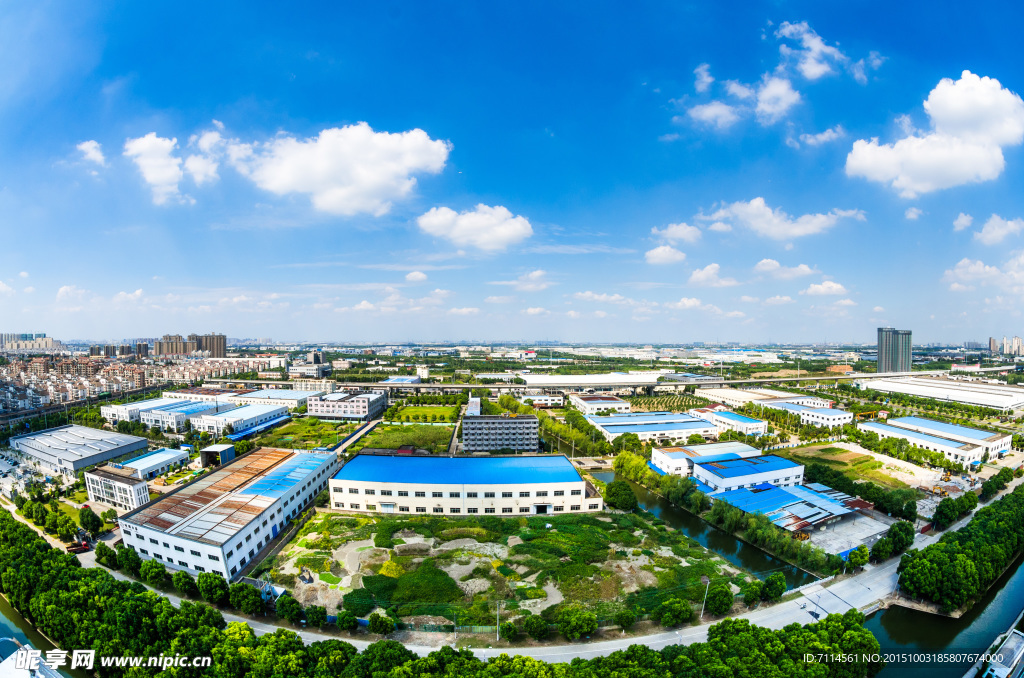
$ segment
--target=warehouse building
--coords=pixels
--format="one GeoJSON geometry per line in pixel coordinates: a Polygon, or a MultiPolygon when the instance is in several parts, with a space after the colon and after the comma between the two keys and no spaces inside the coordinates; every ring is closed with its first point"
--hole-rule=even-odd
{"type": "Polygon", "coordinates": [[[761,451],[747,444],[735,441],[722,442],[694,445],[654,448],[652,452],[651,463],[656,469],[664,474],[687,476],[692,475],[694,464],[699,463],[754,457],[761,456],[761,451]]]}
{"type": "Polygon", "coordinates": [[[840,427],[853,421],[853,412],[830,408],[824,408],[808,407],[804,405],[791,402],[771,402],[763,405],[767,407],[782,410],[799,415],[801,424],[830,428],[840,427]]]}
{"type": "Polygon", "coordinates": [[[185,424],[204,414],[225,412],[237,408],[235,404],[216,401],[205,402],[201,401],[175,400],[171,399],[169,404],[165,404],[159,407],[143,410],[139,413],[141,422],[149,427],[177,433],[185,431],[185,424]]]}
{"type": "Polygon", "coordinates": [[[720,407],[696,408],[688,411],[689,415],[711,422],[717,427],[719,435],[731,430],[746,435],[763,435],[767,433],[767,422],[726,410],[720,407]]]}
{"type": "Polygon", "coordinates": [[[975,444],[981,447],[983,453],[988,453],[990,458],[1001,457],[1010,450],[1012,439],[1012,434],[994,432],[917,417],[912,416],[887,420],[888,424],[896,427],[928,434],[967,444],[975,444]]]}
{"type": "Polygon", "coordinates": [[[905,440],[911,445],[931,451],[941,453],[949,460],[966,466],[981,463],[985,454],[983,447],[976,443],[968,443],[922,432],[916,430],[875,422],[862,422],[858,424],[858,430],[874,432],[881,439],[892,438],[905,440]]]}
{"type": "Polygon", "coordinates": [[[802,483],[804,467],[786,459],[772,455],[718,461],[695,463],[693,470],[694,479],[706,485],[716,492],[722,491],[726,492],[746,487],[752,487],[766,483],[779,487],[791,487],[802,483]]]}
{"type": "Polygon", "coordinates": [[[564,396],[560,394],[551,395],[540,393],[527,393],[516,397],[519,402],[525,404],[528,400],[532,402],[532,406],[536,408],[561,408],[564,403],[564,396]]]}
{"type": "Polygon", "coordinates": [[[311,504],[316,495],[327,487],[328,480],[339,467],[338,455],[263,448],[246,455],[120,518],[125,545],[135,550],[144,559],[158,559],[170,568],[184,570],[194,575],[203,572],[218,572],[230,581],[285,528],[287,524],[311,504]]]}
{"type": "Polygon", "coordinates": [[[103,430],[94,429],[76,425],[67,425],[33,433],[12,437],[9,443],[11,448],[19,452],[27,462],[37,465],[48,472],[73,477],[82,469],[107,461],[127,457],[134,453],[147,448],[147,442],[144,438],[103,430]]]}
{"type": "Polygon", "coordinates": [[[610,443],[621,434],[635,433],[642,442],[666,443],[673,440],[685,440],[696,433],[707,439],[717,437],[718,429],[714,424],[687,414],[676,414],[669,412],[647,412],[598,416],[589,416],[585,418],[600,431],[610,443]]]}
{"type": "Polygon", "coordinates": [[[723,501],[747,513],[766,515],[776,526],[791,532],[822,529],[849,516],[855,517],[856,510],[873,508],[870,503],[819,484],[784,487],[763,483],[749,488],[745,487],[712,494],[713,501],[723,501]]]}
{"type": "Polygon", "coordinates": [[[592,415],[609,410],[613,410],[618,413],[630,413],[630,403],[618,397],[607,395],[593,395],[569,394],[568,398],[570,404],[582,414],[587,415],[592,415]]]}
{"type": "Polygon", "coordinates": [[[193,387],[174,391],[166,391],[161,394],[163,399],[188,400],[199,402],[213,402],[228,403],[231,397],[248,394],[254,392],[252,389],[228,389],[209,387],[193,387]]]}
{"type": "Polygon", "coordinates": [[[123,404],[103,405],[100,409],[101,415],[109,424],[116,425],[119,421],[139,422],[141,418],[141,413],[152,409],[180,404],[180,401],[166,398],[154,398],[156,399],[144,400],[123,404]]]}
{"type": "Polygon", "coordinates": [[[256,431],[257,428],[263,429],[285,421],[289,418],[287,408],[281,405],[265,404],[252,404],[236,408],[222,413],[202,415],[194,420],[193,427],[196,431],[210,433],[215,439],[225,435],[225,427],[230,426],[232,430],[231,435],[243,436],[256,431]]]}
{"type": "Polygon", "coordinates": [[[1017,386],[983,383],[975,381],[960,381],[942,378],[924,377],[897,377],[899,378],[857,380],[853,383],[860,389],[868,389],[888,393],[896,393],[925,398],[991,408],[1007,412],[1024,409],[1024,388],[1017,386]]]}
{"type": "Polygon", "coordinates": [[[504,450],[535,452],[539,449],[539,419],[534,415],[517,415],[505,413],[498,415],[481,415],[481,398],[470,398],[462,423],[463,449],[465,453],[480,453],[504,450]]]}
{"type": "Polygon", "coordinates": [[[324,395],[325,391],[303,391],[287,389],[265,389],[247,393],[230,396],[227,401],[240,405],[265,405],[283,407],[289,410],[293,410],[308,405],[308,398],[324,395]]]}
{"type": "Polygon", "coordinates": [[[331,506],[339,510],[372,513],[468,515],[492,514],[506,517],[602,511],[603,501],[599,493],[582,478],[577,470],[564,455],[459,457],[378,455],[360,454],[347,463],[330,481],[331,506]]]}
{"type": "Polygon", "coordinates": [[[340,392],[310,397],[307,402],[307,414],[321,418],[334,419],[342,419],[360,421],[369,421],[380,417],[387,407],[387,398],[384,394],[367,392],[340,392]]]}
{"type": "Polygon", "coordinates": [[[732,407],[740,407],[750,402],[760,405],[766,405],[771,402],[790,402],[816,408],[826,408],[832,406],[832,401],[818,397],[762,388],[743,389],[722,387],[700,387],[695,390],[694,394],[699,397],[705,398],[713,402],[719,402],[732,407]]]}

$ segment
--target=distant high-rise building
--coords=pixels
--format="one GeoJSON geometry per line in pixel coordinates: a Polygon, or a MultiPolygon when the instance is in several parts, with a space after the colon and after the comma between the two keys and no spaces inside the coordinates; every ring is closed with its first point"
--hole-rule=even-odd
{"type": "Polygon", "coordinates": [[[1011,355],[1011,345],[1009,339],[1005,336],[1002,338],[1001,353],[1005,355],[1011,355]]]}
{"type": "Polygon", "coordinates": [[[222,358],[226,357],[226,347],[227,345],[226,336],[221,334],[210,334],[202,335],[190,334],[188,338],[189,342],[194,342],[198,351],[208,352],[210,358],[222,358]]]}
{"type": "Polygon", "coordinates": [[[877,355],[877,364],[876,369],[878,373],[907,372],[911,370],[912,339],[910,330],[899,330],[889,327],[878,328],[877,355]]]}
{"type": "Polygon", "coordinates": [[[1024,344],[1019,336],[1014,336],[1012,340],[1012,355],[1017,356],[1024,354],[1024,344]]]}
{"type": "Polygon", "coordinates": [[[135,353],[137,357],[141,358],[148,357],[149,353],[149,343],[137,343],[135,347],[135,353]]]}
{"type": "Polygon", "coordinates": [[[997,353],[999,349],[999,345],[994,337],[990,337],[989,342],[989,353],[993,354],[997,353]]]}
{"type": "Polygon", "coordinates": [[[116,345],[105,345],[103,353],[104,357],[117,357],[118,346],[116,345]]]}
{"type": "Polygon", "coordinates": [[[314,350],[309,352],[307,358],[307,363],[315,365],[320,364],[324,364],[324,357],[323,352],[318,350],[314,350]]]}

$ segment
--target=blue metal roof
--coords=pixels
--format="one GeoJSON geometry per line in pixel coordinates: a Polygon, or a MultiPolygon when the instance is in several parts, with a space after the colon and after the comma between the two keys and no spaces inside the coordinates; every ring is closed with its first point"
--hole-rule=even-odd
{"type": "MultiPolygon", "coordinates": [[[[615,413],[598,417],[603,419],[620,418],[624,418],[647,417],[657,415],[673,415],[674,413],[667,411],[658,411],[654,412],[633,412],[615,413]]],[[[689,415],[681,415],[684,416],[691,416],[689,415]]]]}
{"type": "Polygon", "coordinates": [[[933,436],[908,429],[900,428],[876,422],[863,422],[858,425],[859,429],[885,433],[891,436],[905,438],[912,443],[916,441],[925,442],[935,445],[940,445],[957,449],[965,449],[969,444],[944,438],[933,436]]]}
{"type": "Polygon", "coordinates": [[[225,436],[232,441],[237,441],[249,435],[261,432],[291,419],[290,415],[286,414],[257,425],[225,436]]]}
{"type": "Polygon", "coordinates": [[[303,391],[287,389],[265,389],[255,392],[242,394],[238,397],[250,398],[298,400],[318,395],[322,393],[317,391],[303,391]]]}
{"type": "Polygon", "coordinates": [[[122,463],[121,466],[133,468],[137,469],[158,466],[177,460],[183,455],[187,456],[187,452],[180,450],[171,450],[166,448],[162,448],[147,454],[134,458],[122,463]]]}
{"type": "Polygon", "coordinates": [[[184,400],[175,400],[174,403],[156,408],[153,408],[162,412],[169,413],[180,413],[186,415],[197,413],[217,407],[218,403],[203,402],[184,400]]]}
{"type": "Polygon", "coordinates": [[[248,486],[238,490],[238,494],[249,495],[257,495],[278,498],[289,492],[302,480],[323,463],[325,455],[308,453],[296,453],[293,457],[274,468],[248,486]]]}
{"type": "Polygon", "coordinates": [[[646,462],[649,469],[653,471],[659,475],[666,475],[666,473],[657,467],[649,460],[646,462]]]}
{"type": "Polygon", "coordinates": [[[766,403],[766,406],[777,409],[784,409],[793,412],[800,412],[812,409],[806,406],[788,402],[782,402],[778,403],[766,403]]]}
{"type": "Polygon", "coordinates": [[[463,484],[467,485],[549,483],[560,482],[579,482],[582,478],[567,458],[561,455],[501,457],[386,456],[358,455],[344,466],[333,478],[340,480],[398,483],[435,484],[463,484]]]}
{"type": "Polygon", "coordinates": [[[727,419],[744,423],[762,423],[762,421],[757,419],[738,414],[734,412],[721,411],[717,411],[713,414],[727,419]]]}
{"type": "Polygon", "coordinates": [[[413,376],[391,376],[383,381],[382,383],[403,383],[405,384],[420,383],[420,378],[413,376]]]}
{"type": "Polygon", "coordinates": [[[701,420],[692,420],[694,421],[675,423],[655,424],[618,425],[611,427],[604,427],[611,433],[617,435],[628,433],[638,433],[664,431],[691,430],[714,428],[711,423],[701,420]]]}
{"type": "Polygon", "coordinates": [[[676,414],[664,412],[657,413],[642,413],[620,414],[598,416],[594,414],[585,418],[592,423],[606,428],[642,424],[653,424],[683,422],[704,421],[696,417],[686,414],[676,414]]]}
{"type": "Polygon", "coordinates": [[[698,456],[690,458],[694,464],[703,463],[709,463],[737,459],[741,458],[737,453],[721,453],[712,455],[698,456]]]}
{"type": "Polygon", "coordinates": [[[738,459],[719,462],[711,462],[700,465],[703,470],[722,478],[732,478],[780,470],[801,468],[800,465],[786,459],[772,455],[738,459]]]}
{"type": "Polygon", "coordinates": [[[944,434],[949,435],[957,435],[981,441],[991,437],[996,434],[986,431],[948,423],[931,420],[919,417],[910,416],[889,420],[889,424],[896,424],[903,423],[916,426],[930,430],[940,436],[944,434]]]}
{"type": "Polygon", "coordinates": [[[697,490],[704,493],[709,495],[715,492],[715,490],[709,486],[695,478],[691,478],[695,485],[697,490]]]}

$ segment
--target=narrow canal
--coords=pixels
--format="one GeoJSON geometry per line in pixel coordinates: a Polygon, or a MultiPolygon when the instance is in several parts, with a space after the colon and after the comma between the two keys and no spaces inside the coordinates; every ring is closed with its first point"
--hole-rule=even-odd
{"type": "MultiPolygon", "coordinates": [[[[34,649],[45,652],[56,648],[47,640],[27,621],[0,596],[0,637],[13,638],[23,644],[30,644],[34,649]]],[[[86,674],[79,670],[72,671],[60,670],[61,675],[71,678],[87,678],[86,674]]]]}

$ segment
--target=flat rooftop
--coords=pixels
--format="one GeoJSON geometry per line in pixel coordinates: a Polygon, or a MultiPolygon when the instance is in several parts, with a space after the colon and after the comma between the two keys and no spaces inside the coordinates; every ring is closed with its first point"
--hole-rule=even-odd
{"type": "Polygon", "coordinates": [[[564,455],[467,457],[365,455],[358,455],[351,460],[334,476],[336,480],[417,484],[497,485],[568,482],[580,482],[581,478],[578,471],[564,455]]]}
{"type": "Polygon", "coordinates": [[[363,393],[333,393],[321,396],[319,400],[326,401],[338,402],[357,399],[367,399],[384,398],[383,394],[365,392],[363,393]]]}
{"type": "Polygon", "coordinates": [[[264,389],[244,394],[246,398],[274,399],[281,400],[299,400],[322,394],[322,391],[303,391],[288,389],[264,389]]]}
{"type": "Polygon", "coordinates": [[[187,452],[180,450],[172,450],[163,448],[132,459],[122,463],[121,466],[137,469],[159,466],[180,459],[182,455],[188,456],[187,452]]]}
{"type": "Polygon", "coordinates": [[[735,478],[755,474],[801,468],[801,465],[780,457],[772,455],[704,463],[698,464],[702,469],[721,478],[735,478]]]}
{"type": "Polygon", "coordinates": [[[215,403],[196,401],[170,399],[172,404],[164,405],[154,409],[164,413],[170,413],[188,415],[199,413],[210,409],[216,406],[215,403]]]}
{"type": "Polygon", "coordinates": [[[713,414],[728,420],[740,423],[751,424],[764,423],[760,420],[745,416],[734,412],[724,411],[714,411],[713,414]]]}
{"type": "Polygon", "coordinates": [[[659,413],[635,413],[631,415],[595,415],[587,416],[586,419],[593,424],[606,428],[611,427],[630,426],[654,424],[700,422],[705,425],[710,425],[709,422],[687,414],[659,413]]]}
{"type": "Polygon", "coordinates": [[[384,380],[382,383],[391,384],[411,384],[420,383],[420,378],[417,376],[413,376],[392,376],[384,380]]]}
{"type": "Polygon", "coordinates": [[[617,425],[611,428],[603,427],[616,434],[631,433],[638,433],[665,431],[683,431],[713,428],[713,425],[703,420],[694,420],[690,421],[682,421],[675,423],[662,423],[617,425]]]}
{"type": "Polygon", "coordinates": [[[966,451],[976,448],[976,445],[934,436],[903,428],[888,425],[877,422],[864,422],[857,425],[860,429],[889,434],[890,436],[906,438],[909,442],[919,441],[966,451]]]}
{"type": "Polygon", "coordinates": [[[209,387],[193,387],[174,391],[174,393],[190,395],[216,396],[239,395],[244,395],[255,392],[253,389],[225,389],[209,387]]]}
{"type": "Polygon", "coordinates": [[[132,469],[123,468],[119,468],[109,465],[104,465],[87,472],[91,475],[122,483],[137,484],[145,481],[139,479],[134,477],[132,469]]]}
{"type": "Polygon", "coordinates": [[[887,420],[888,424],[898,426],[902,424],[923,428],[935,432],[938,436],[949,435],[956,435],[980,441],[1001,438],[1012,434],[1009,433],[995,433],[988,431],[912,416],[887,420]]]}
{"type": "Polygon", "coordinates": [[[20,448],[38,451],[56,458],[76,462],[98,454],[102,454],[146,442],[146,438],[75,425],[69,425],[14,437],[10,439],[12,446],[16,443],[20,448]]]}
{"type": "Polygon", "coordinates": [[[156,530],[183,538],[218,546],[230,540],[279,498],[290,491],[332,455],[293,452],[289,450],[262,448],[232,462],[133,512],[121,517],[120,521],[156,530]]]}
{"type": "Polygon", "coordinates": [[[760,456],[760,450],[744,443],[736,441],[725,441],[727,442],[708,443],[699,445],[657,448],[671,458],[677,459],[682,458],[697,458],[728,453],[740,456],[760,456]]]}
{"type": "Polygon", "coordinates": [[[280,411],[282,406],[277,405],[249,404],[227,411],[205,416],[227,419],[241,419],[255,417],[280,411]]]}
{"type": "Polygon", "coordinates": [[[603,395],[577,395],[576,398],[588,403],[620,403],[625,402],[623,399],[615,396],[603,395]]]}
{"type": "Polygon", "coordinates": [[[141,412],[182,403],[183,401],[177,399],[161,397],[157,398],[118,405],[112,405],[115,407],[125,407],[131,409],[136,409],[141,412]]]}

